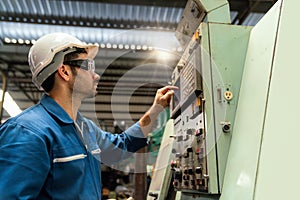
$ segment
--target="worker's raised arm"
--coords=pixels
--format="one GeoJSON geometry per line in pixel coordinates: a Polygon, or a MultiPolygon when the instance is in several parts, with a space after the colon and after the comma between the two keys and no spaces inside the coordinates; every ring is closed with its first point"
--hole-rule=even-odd
{"type": "Polygon", "coordinates": [[[153,104],[147,112],[143,115],[139,121],[141,128],[145,136],[147,136],[152,130],[152,128],[156,121],[156,119],[159,113],[169,106],[171,98],[174,94],[174,90],[175,90],[179,89],[175,86],[165,86],[165,87],[158,89],[156,93],[153,104]]]}

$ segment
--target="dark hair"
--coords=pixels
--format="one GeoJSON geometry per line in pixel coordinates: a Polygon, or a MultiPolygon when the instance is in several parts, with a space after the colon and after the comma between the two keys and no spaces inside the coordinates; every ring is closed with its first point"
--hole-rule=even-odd
{"type": "Polygon", "coordinates": [[[76,59],[80,54],[87,54],[87,51],[83,48],[78,48],[76,51],[69,53],[64,56],[64,61],[68,61],[76,59]]]}
{"type": "MultiPolygon", "coordinates": [[[[49,76],[41,85],[45,92],[49,92],[53,89],[55,80],[55,75],[57,71],[57,70],[49,76]]],[[[64,61],[67,61],[75,59],[81,54],[83,53],[86,54],[87,52],[86,50],[82,48],[78,48],[76,51],[69,53],[64,56],[64,61]]],[[[76,72],[75,68],[71,68],[72,73],[75,74],[76,74],[76,72]]]]}
{"type": "Polygon", "coordinates": [[[41,85],[44,90],[44,91],[48,93],[49,92],[53,89],[55,77],[55,75],[57,71],[57,70],[49,76],[42,84],[43,85],[41,85]]]}

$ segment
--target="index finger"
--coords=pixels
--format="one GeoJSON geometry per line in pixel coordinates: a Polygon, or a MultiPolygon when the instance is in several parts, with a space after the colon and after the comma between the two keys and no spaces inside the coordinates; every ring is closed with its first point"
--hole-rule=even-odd
{"type": "Polygon", "coordinates": [[[169,85],[167,86],[166,86],[160,89],[160,93],[161,91],[164,95],[167,91],[172,90],[176,90],[180,89],[176,86],[169,85]]]}

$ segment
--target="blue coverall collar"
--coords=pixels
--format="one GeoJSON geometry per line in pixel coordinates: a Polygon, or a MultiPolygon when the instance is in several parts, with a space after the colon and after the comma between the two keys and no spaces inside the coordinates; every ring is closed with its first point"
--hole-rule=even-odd
{"type": "Polygon", "coordinates": [[[43,94],[42,98],[40,100],[41,105],[52,115],[59,120],[64,123],[72,123],[74,122],[60,105],[52,98],[48,95],[47,94],[43,94]]]}

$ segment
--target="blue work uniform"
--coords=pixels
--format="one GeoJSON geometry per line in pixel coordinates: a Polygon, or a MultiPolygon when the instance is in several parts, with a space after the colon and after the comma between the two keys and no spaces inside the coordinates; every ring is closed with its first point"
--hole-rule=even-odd
{"type": "Polygon", "coordinates": [[[134,152],[147,145],[147,140],[144,136],[138,123],[135,124],[121,134],[111,134],[100,129],[95,123],[84,117],[79,113],[75,123],[67,114],[52,98],[44,94],[39,103],[27,109],[17,116],[9,119],[0,127],[0,198],[5,200],[18,199],[35,199],[42,200],[50,199],[73,200],[81,199],[84,200],[95,200],[101,199],[101,163],[111,164],[127,157],[134,152]]]}

